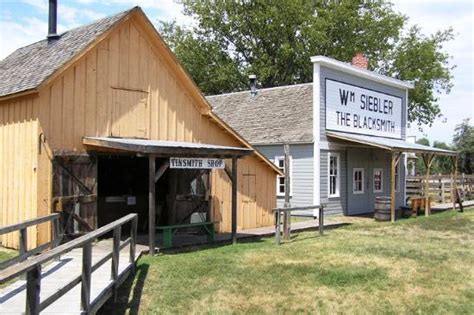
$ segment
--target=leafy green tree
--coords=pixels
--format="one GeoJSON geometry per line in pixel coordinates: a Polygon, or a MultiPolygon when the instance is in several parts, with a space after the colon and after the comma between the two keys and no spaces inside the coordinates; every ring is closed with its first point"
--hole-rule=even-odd
{"type": "Polygon", "coordinates": [[[431,124],[440,113],[436,93],[449,91],[451,87],[451,69],[448,55],[442,51],[443,44],[454,36],[451,29],[427,37],[421,34],[421,29],[415,26],[404,33],[408,18],[394,10],[391,3],[383,1],[346,0],[342,1],[321,1],[267,0],[239,1],[183,0],[184,13],[194,18],[196,26],[186,29],[173,23],[161,22],[160,31],[179,59],[205,94],[215,94],[248,89],[248,74],[256,74],[261,87],[271,87],[312,81],[312,65],[309,58],[314,55],[324,55],[343,61],[350,61],[356,52],[363,52],[369,60],[369,69],[404,80],[412,80],[415,84],[415,89],[410,91],[409,120],[419,124],[431,124]]]}
{"type": "MultiPolygon", "coordinates": [[[[426,168],[421,155],[420,154],[416,154],[417,157],[415,170],[417,175],[424,175],[426,172],[426,168]]],[[[429,139],[425,138],[421,138],[416,141],[417,144],[425,145],[426,146],[430,146],[430,142],[429,139]]]]}
{"type": "Polygon", "coordinates": [[[458,171],[462,173],[471,174],[473,173],[474,165],[474,127],[471,125],[469,117],[460,124],[456,126],[453,141],[455,148],[459,153],[458,162],[458,171]]]}
{"type": "MultiPolygon", "coordinates": [[[[441,174],[445,175],[447,174],[451,174],[453,169],[451,160],[449,156],[436,156],[434,161],[433,164],[433,169],[432,173],[435,174],[441,174]]],[[[435,148],[437,148],[447,150],[453,150],[450,146],[443,142],[434,141],[433,146],[435,148]]]]}

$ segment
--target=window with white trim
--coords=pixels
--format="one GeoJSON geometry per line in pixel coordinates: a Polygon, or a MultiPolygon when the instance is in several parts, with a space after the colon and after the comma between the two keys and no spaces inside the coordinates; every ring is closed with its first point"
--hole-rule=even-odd
{"type": "Polygon", "coordinates": [[[373,191],[374,193],[378,193],[383,192],[383,169],[381,168],[374,168],[373,171],[373,191]]]}
{"type": "Polygon", "coordinates": [[[363,194],[364,192],[364,169],[362,168],[354,168],[353,171],[353,193],[356,194],[363,194]]]}
{"type": "Polygon", "coordinates": [[[328,193],[329,197],[339,197],[340,195],[340,154],[338,153],[328,153],[328,193]]]}
{"type": "MultiPolygon", "coordinates": [[[[277,193],[277,196],[284,196],[285,194],[285,177],[283,176],[277,176],[277,185],[276,189],[277,193]]],[[[280,170],[284,173],[285,173],[285,157],[283,156],[276,156],[275,159],[275,163],[280,170]]],[[[290,197],[292,194],[292,173],[291,175],[292,169],[292,158],[290,155],[289,159],[290,171],[289,169],[290,183],[290,197]]]]}

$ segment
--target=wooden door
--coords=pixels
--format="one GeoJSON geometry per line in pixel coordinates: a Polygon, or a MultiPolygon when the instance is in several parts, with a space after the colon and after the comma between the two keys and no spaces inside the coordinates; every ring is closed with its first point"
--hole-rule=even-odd
{"type": "Polygon", "coordinates": [[[114,88],[113,96],[111,136],[122,137],[148,138],[148,104],[147,106],[148,92],[114,88]]]}
{"type": "Polygon", "coordinates": [[[242,205],[242,216],[239,224],[241,228],[245,229],[254,226],[257,220],[256,203],[256,174],[242,174],[241,186],[242,198],[241,197],[242,205]]]}

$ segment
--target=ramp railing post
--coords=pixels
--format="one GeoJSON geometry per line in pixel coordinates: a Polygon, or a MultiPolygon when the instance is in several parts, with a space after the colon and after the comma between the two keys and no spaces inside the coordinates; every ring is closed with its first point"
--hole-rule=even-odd
{"type": "Polygon", "coordinates": [[[90,242],[83,246],[82,261],[81,289],[81,309],[83,313],[88,313],[90,309],[90,301],[91,281],[92,247],[92,243],[90,242]]]}
{"type": "Polygon", "coordinates": [[[131,222],[131,229],[130,248],[130,263],[133,264],[134,264],[135,260],[136,244],[137,232],[137,217],[135,217],[131,222]]]}
{"type": "Polygon", "coordinates": [[[39,264],[32,269],[27,272],[26,281],[27,281],[26,286],[26,305],[25,314],[29,314],[34,315],[39,314],[40,302],[41,278],[41,265],[39,264]]]}

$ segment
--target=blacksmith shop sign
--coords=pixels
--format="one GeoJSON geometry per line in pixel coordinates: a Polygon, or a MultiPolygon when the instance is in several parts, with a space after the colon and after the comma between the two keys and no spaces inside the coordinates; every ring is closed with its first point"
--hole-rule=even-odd
{"type": "Polygon", "coordinates": [[[223,159],[209,158],[190,158],[170,157],[170,168],[175,169],[222,169],[225,167],[225,163],[223,159]]]}
{"type": "Polygon", "coordinates": [[[326,79],[326,129],[367,135],[395,138],[401,139],[402,98],[395,96],[328,79],[326,79]]]}

